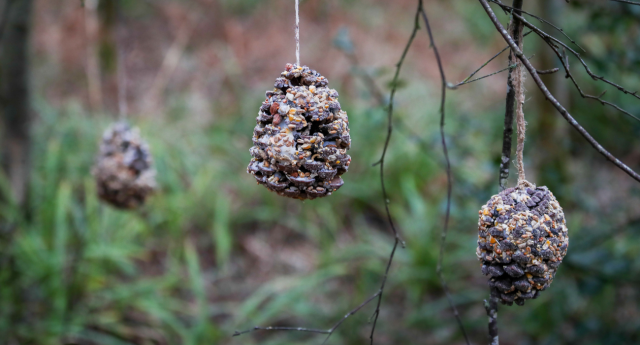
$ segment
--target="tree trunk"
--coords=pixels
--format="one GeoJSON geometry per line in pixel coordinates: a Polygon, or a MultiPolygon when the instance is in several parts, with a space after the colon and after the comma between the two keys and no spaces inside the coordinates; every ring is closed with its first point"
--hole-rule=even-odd
{"type": "Polygon", "coordinates": [[[10,183],[14,199],[19,205],[24,206],[27,199],[30,170],[30,134],[31,114],[29,79],[29,41],[31,23],[30,23],[32,0],[6,0],[2,6],[3,12],[2,35],[0,43],[0,115],[2,126],[2,136],[0,140],[0,148],[2,156],[2,166],[10,183]]]}

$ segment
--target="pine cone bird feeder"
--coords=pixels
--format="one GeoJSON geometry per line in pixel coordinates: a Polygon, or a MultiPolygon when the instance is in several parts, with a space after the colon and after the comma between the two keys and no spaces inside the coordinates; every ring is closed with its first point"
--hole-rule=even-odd
{"type": "Polygon", "coordinates": [[[515,303],[522,306],[527,299],[536,298],[539,293],[549,287],[553,280],[557,270],[567,252],[569,241],[567,228],[563,211],[555,197],[547,187],[537,187],[527,182],[515,188],[509,188],[494,196],[479,210],[479,230],[477,255],[482,264],[482,272],[489,277],[489,284],[494,295],[499,296],[499,300],[504,304],[511,305],[515,303]]]}
{"type": "Polygon", "coordinates": [[[342,110],[335,90],[328,88],[328,80],[314,70],[294,64],[287,64],[285,70],[275,82],[273,91],[266,91],[266,99],[260,108],[253,136],[253,146],[250,150],[252,158],[247,170],[261,184],[282,196],[299,199],[311,199],[328,196],[341,187],[344,182],[340,176],[348,170],[352,158],[347,153],[351,145],[347,113],[342,110]]]}
{"type": "Polygon", "coordinates": [[[97,161],[93,169],[93,174],[95,178],[99,197],[106,202],[118,208],[131,209],[141,206],[149,195],[154,191],[156,185],[155,180],[155,171],[152,165],[152,158],[147,144],[141,138],[138,128],[132,128],[125,122],[118,122],[113,124],[104,132],[97,161]]]}

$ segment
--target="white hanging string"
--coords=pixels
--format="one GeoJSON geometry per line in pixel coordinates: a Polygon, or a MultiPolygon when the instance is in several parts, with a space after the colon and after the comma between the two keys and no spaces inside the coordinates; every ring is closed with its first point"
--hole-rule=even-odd
{"type": "Polygon", "coordinates": [[[295,33],[296,45],[296,55],[297,65],[300,66],[300,49],[299,28],[299,0],[295,0],[296,21],[295,33]]]}

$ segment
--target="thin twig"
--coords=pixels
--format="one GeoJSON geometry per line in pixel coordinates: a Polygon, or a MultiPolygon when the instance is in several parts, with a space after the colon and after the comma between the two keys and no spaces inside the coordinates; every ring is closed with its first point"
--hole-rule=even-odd
{"type": "Polygon", "coordinates": [[[507,46],[498,53],[492,57],[488,60],[482,65],[461,82],[450,88],[454,88],[460,85],[466,84],[472,77],[485,67],[492,61],[502,54],[504,52],[510,48],[507,46]]]}
{"type": "MultiPolygon", "coordinates": [[[[458,86],[466,85],[467,84],[487,78],[498,74],[513,68],[517,65],[514,64],[500,70],[484,76],[480,77],[464,82],[462,82],[453,86],[449,84],[447,86],[448,89],[456,90],[458,86]]],[[[541,71],[545,72],[541,74],[550,74],[556,72],[557,72],[558,68],[555,68],[555,70],[541,71]]],[[[529,60],[535,55],[533,55],[528,58],[529,60]]]]}
{"type": "Polygon", "coordinates": [[[615,2],[630,4],[633,5],[640,5],[640,2],[633,1],[627,0],[609,0],[615,2]]]}
{"type": "Polygon", "coordinates": [[[488,329],[490,341],[489,345],[499,345],[498,319],[498,306],[496,292],[492,290],[490,293],[489,301],[484,300],[485,311],[486,310],[489,321],[488,322],[488,329]]]}
{"type": "Polygon", "coordinates": [[[471,344],[457,309],[453,301],[447,284],[443,272],[442,268],[444,256],[444,250],[449,223],[452,193],[452,186],[453,184],[451,170],[451,165],[447,147],[444,129],[445,125],[445,108],[447,84],[446,78],[440,55],[436,45],[426,12],[422,6],[422,0],[420,0],[420,9],[434,53],[440,73],[441,81],[440,122],[440,131],[444,157],[446,162],[447,184],[447,202],[445,214],[444,224],[441,235],[440,249],[437,266],[436,270],[449,303],[452,309],[460,329],[465,339],[466,345],[471,344]]]}
{"type": "Polygon", "coordinates": [[[518,18],[523,20],[524,25],[529,27],[539,36],[545,41],[556,54],[562,63],[566,73],[566,78],[570,78],[572,82],[583,98],[597,100],[603,105],[608,105],[612,107],[637,121],[640,122],[640,118],[632,114],[626,110],[611,102],[602,99],[603,93],[599,96],[595,96],[584,93],[583,91],[571,73],[569,67],[569,61],[565,49],[569,50],[578,57],[589,74],[596,80],[602,80],[611,85],[615,85],[617,88],[625,93],[633,95],[637,97],[637,91],[632,93],[625,90],[601,77],[593,75],[584,61],[579,56],[579,54],[569,48],[561,42],[529,23],[521,17],[518,18]],[[559,52],[557,47],[554,42],[560,43],[563,47],[563,53],[559,52]]]}
{"type": "Polygon", "coordinates": [[[638,99],[640,99],[640,95],[637,90],[632,92],[621,86],[601,76],[594,74],[586,63],[582,58],[580,54],[563,42],[552,36],[546,33],[534,25],[525,20],[522,16],[515,14],[513,15],[523,22],[523,24],[535,32],[539,36],[549,43],[552,41],[560,45],[576,56],[583,66],[585,70],[590,77],[595,80],[599,80],[612,86],[616,88],[625,94],[629,94],[638,99]]]}
{"type": "MultiPolygon", "coordinates": [[[[569,36],[567,35],[563,29],[540,17],[531,13],[521,10],[523,9],[518,9],[518,13],[523,13],[544,23],[547,24],[552,27],[556,30],[560,32],[572,43],[582,50],[583,52],[587,51],[584,49],[575,41],[569,36]]],[[[488,0],[490,1],[497,4],[503,8],[504,9],[506,9],[513,10],[518,8],[505,5],[494,0],[488,0]]]]}
{"type": "Polygon", "coordinates": [[[352,316],[378,296],[380,294],[380,290],[377,293],[370,297],[362,303],[357,307],[348,313],[334,325],[331,329],[327,330],[316,329],[300,327],[264,327],[256,326],[250,329],[243,331],[234,331],[233,337],[238,336],[256,331],[291,331],[312,333],[321,334],[328,334],[322,344],[324,345],[335,331],[348,317],[352,316]]]}
{"type": "Polygon", "coordinates": [[[553,69],[543,70],[537,70],[537,73],[540,75],[551,74],[555,73],[559,71],[559,68],[551,68],[553,69]]]}
{"type": "Polygon", "coordinates": [[[470,80],[461,82],[452,86],[448,86],[449,89],[457,89],[457,87],[471,83],[477,81],[493,76],[508,70],[516,66],[512,65],[487,75],[470,80]]]}
{"type": "Polygon", "coordinates": [[[397,248],[400,241],[399,237],[396,235],[394,243],[391,254],[389,258],[381,286],[377,294],[378,299],[377,303],[376,308],[373,314],[373,323],[370,335],[370,344],[373,345],[374,341],[374,334],[380,312],[380,307],[382,299],[382,296],[384,289],[388,276],[389,271],[397,248]]]}
{"type": "Polygon", "coordinates": [[[601,146],[569,113],[557,100],[550,92],[540,78],[535,69],[519,49],[511,37],[499,21],[487,1],[488,0],[479,0],[492,22],[504,39],[515,53],[518,59],[522,62],[529,72],[538,87],[546,98],[571,125],[599,152],[615,165],[640,183],[640,175],[627,166],[601,146]]]}
{"type": "MultiPolygon", "coordinates": [[[[476,74],[485,67],[492,61],[504,52],[510,48],[507,46],[498,53],[491,58],[482,65],[461,82],[457,84],[453,85],[448,85],[448,88],[454,90],[459,86],[467,84],[499,73],[515,66],[510,66],[505,69],[499,71],[486,76],[477,78],[473,80],[469,80],[476,74]]],[[[533,32],[531,31],[524,34],[525,37],[533,32]]]]}
{"type": "Polygon", "coordinates": [[[420,27],[419,22],[419,16],[423,5],[422,0],[418,0],[418,8],[414,19],[414,26],[408,42],[404,49],[400,59],[396,66],[396,71],[393,78],[388,107],[387,112],[388,121],[387,134],[382,154],[380,159],[375,165],[380,165],[380,176],[383,200],[388,220],[395,238],[393,247],[385,272],[380,289],[376,309],[373,314],[373,323],[370,335],[370,344],[374,344],[374,334],[380,310],[381,301],[389,270],[396,250],[399,243],[402,242],[404,247],[404,242],[401,241],[399,234],[394,225],[389,208],[389,202],[384,181],[384,163],[393,129],[393,113],[394,101],[401,69],[410,48],[420,27]]]}
{"type": "MultiPolygon", "coordinates": [[[[325,339],[322,344],[322,345],[326,344],[326,343],[333,332],[349,317],[353,315],[370,302],[377,297],[382,294],[382,290],[379,290],[379,291],[359,305],[359,306],[348,313],[339,321],[333,326],[330,333],[325,339]]],[[[394,252],[397,247],[397,246],[398,245],[394,246],[394,252]]],[[[391,262],[390,260],[389,263],[391,262]]]]}
{"type": "MultiPolygon", "coordinates": [[[[606,92],[606,89],[598,96],[591,95],[584,92],[573,75],[570,71],[568,60],[565,54],[565,58],[563,58],[563,53],[559,52],[557,47],[552,44],[548,44],[551,48],[558,57],[566,73],[565,77],[571,80],[573,84],[580,94],[582,98],[596,100],[603,105],[608,105],[612,107],[637,121],[640,122],[640,118],[632,114],[628,111],[611,102],[607,101],[602,98],[606,92]]],[[[541,74],[539,70],[537,74],[541,74]]]]}
{"type": "Polygon", "coordinates": [[[537,34],[553,49],[560,59],[566,72],[566,78],[570,78],[577,89],[583,98],[598,100],[602,105],[608,105],[614,108],[628,116],[640,122],[640,118],[634,115],[613,103],[600,99],[604,95],[604,91],[600,96],[595,96],[584,93],[571,73],[569,69],[569,60],[564,49],[567,49],[575,55],[581,61],[587,72],[593,79],[605,81],[607,83],[614,86],[626,94],[630,94],[638,98],[637,92],[630,92],[618,85],[607,80],[602,77],[592,74],[585,62],[580,58],[579,54],[572,50],[561,42],[524,20],[524,24],[531,28],[537,34]],[[557,49],[558,49],[553,42],[556,42],[563,46],[564,60],[557,49]]]}
{"type": "Polygon", "coordinates": [[[256,331],[290,331],[307,332],[312,333],[325,334],[330,333],[330,330],[324,330],[314,329],[299,327],[263,327],[257,326],[248,330],[242,331],[238,331],[234,332],[233,336],[239,336],[248,333],[256,331]]]}

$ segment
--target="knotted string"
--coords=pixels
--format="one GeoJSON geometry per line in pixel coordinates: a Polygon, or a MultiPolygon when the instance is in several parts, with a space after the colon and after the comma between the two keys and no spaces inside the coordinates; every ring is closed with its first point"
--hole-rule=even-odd
{"type": "MultiPolygon", "coordinates": [[[[525,100],[525,90],[524,85],[525,77],[525,73],[522,62],[516,60],[517,64],[514,73],[514,85],[516,97],[516,113],[517,135],[516,163],[518,170],[518,186],[528,183],[526,180],[523,160],[523,155],[525,139],[526,125],[523,108],[525,100]]],[[[523,31],[522,28],[519,32],[519,36],[518,41],[520,50],[523,50],[523,31]]],[[[522,25],[519,21],[516,25],[522,25]]]]}

